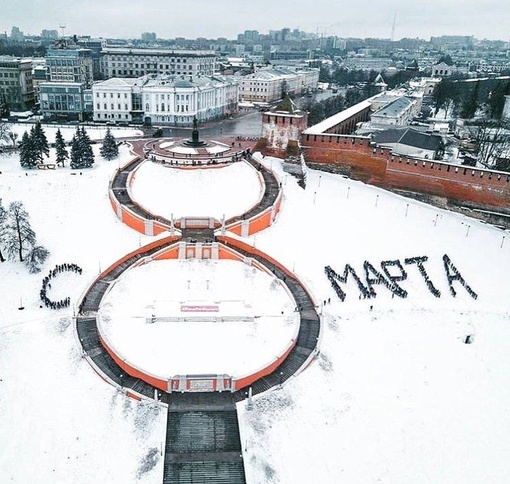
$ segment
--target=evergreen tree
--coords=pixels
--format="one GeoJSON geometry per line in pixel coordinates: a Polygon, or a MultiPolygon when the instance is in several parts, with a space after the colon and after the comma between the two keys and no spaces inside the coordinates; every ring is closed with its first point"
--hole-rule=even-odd
{"type": "Polygon", "coordinates": [[[104,138],[102,147],[100,149],[100,153],[103,158],[107,160],[111,160],[117,157],[119,153],[119,150],[116,141],[109,128],[108,128],[104,138]]]}
{"type": "Polygon", "coordinates": [[[94,163],[94,156],[90,139],[84,128],[78,127],[76,132],[73,137],[71,145],[71,168],[75,169],[90,168],[94,163]]]}
{"type": "Polygon", "coordinates": [[[490,93],[489,102],[490,114],[493,119],[501,119],[504,107],[505,101],[505,95],[510,94],[510,80],[505,82],[499,82],[495,89],[490,93]]]}
{"type": "Polygon", "coordinates": [[[36,152],[33,146],[33,139],[26,130],[22,137],[22,139],[19,145],[20,153],[20,163],[22,167],[29,168],[33,168],[37,165],[38,160],[36,156],[36,152]]]}
{"type": "MultiPolygon", "coordinates": [[[[90,168],[94,163],[94,155],[92,147],[90,138],[84,127],[82,127],[81,132],[80,143],[82,152],[83,168],[90,168]]],[[[77,131],[80,131],[78,127],[77,131]]]]}
{"type": "Polygon", "coordinates": [[[470,119],[474,116],[478,107],[478,101],[480,85],[480,81],[476,81],[474,88],[464,101],[462,107],[462,111],[461,115],[463,118],[470,119]]]}
{"type": "Polygon", "coordinates": [[[70,165],[72,169],[77,169],[82,168],[82,164],[80,151],[80,147],[78,139],[78,132],[76,132],[73,136],[71,144],[71,150],[70,157],[71,161],[70,165]]]}
{"type": "Polygon", "coordinates": [[[55,139],[56,157],[56,161],[57,165],[65,166],[65,160],[69,158],[69,155],[65,146],[65,142],[59,128],[56,133],[55,139]]]}
{"type": "Polygon", "coordinates": [[[10,115],[10,110],[5,94],[3,94],[0,100],[0,118],[8,118],[10,115]]]}
{"type": "Polygon", "coordinates": [[[41,267],[44,263],[50,254],[48,250],[42,246],[39,245],[31,247],[24,261],[30,273],[37,273],[41,271],[41,267]]]}
{"type": "Polygon", "coordinates": [[[445,110],[445,119],[450,111],[454,110],[456,106],[459,102],[460,96],[459,92],[453,82],[446,79],[442,79],[436,86],[433,93],[433,101],[435,109],[435,116],[441,108],[445,110]]]}
{"type": "Polygon", "coordinates": [[[47,139],[44,131],[39,121],[32,128],[30,134],[32,138],[33,148],[35,150],[38,162],[42,163],[43,159],[43,155],[47,157],[49,156],[49,147],[47,139]]]}

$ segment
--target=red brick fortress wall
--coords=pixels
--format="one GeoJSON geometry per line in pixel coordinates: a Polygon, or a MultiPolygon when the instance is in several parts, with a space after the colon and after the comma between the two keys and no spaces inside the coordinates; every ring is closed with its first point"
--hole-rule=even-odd
{"type": "Polygon", "coordinates": [[[502,172],[463,166],[431,160],[416,159],[392,154],[391,150],[375,146],[365,137],[347,136],[327,134],[315,135],[301,134],[301,143],[306,162],[340,166],[345,167],[351,177],[387,189],[398,189],[438,196],[461,202],[470,202],[481,206],[502,209],[510,209],[510,175],[502,172]]]}

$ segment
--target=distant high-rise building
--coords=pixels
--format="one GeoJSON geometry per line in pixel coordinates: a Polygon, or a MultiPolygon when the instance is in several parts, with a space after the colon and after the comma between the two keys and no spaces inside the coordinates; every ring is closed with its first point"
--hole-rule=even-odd
{"type": "Polygon", "coordinates": [[[23,41],[24,39],[24,34],[18,27],[14,26],[13,26],[11,30],[11,37],[10,35],[11,40],[16,41],[23,41]]]}
{"type": "Polygon", "coordinates": [[[4,96],[11,110],[25,110],[30,108],[34,103],[34,91],[32,75],[32,59],[19,59],[12,57],[0,56],[0,97],[4,96]]]}
{"type": "Polygon", "coordinates": [[[79,48],[69,49],[50,49],[47,53],[46,58],[49,80],[53,82],[60,81],[66,81],[84,84],[88,87],[91,83],[93,79],[93,67],[92,54],[90,49],[79,48]]]}
{"type": "Polygon", "coordinates": [[[90,49],[76,48],[55,49],[48,50],[46,57],[49,82],[40,83],[39,88],[41,111],[46,119],[53,119],[64,118],[68,120],[78,120],[82,121],[92,116],[92,95],[90,87],[93,79],[93,66],[92,53],[90,49]]]}
{"type": "Polygon", "coordinates": [[[91,54],[93,63],[93,76],[94,80],[102,78],[101,73],[101,67],[100,63],[101,59],[101,52],[103,47],[105,43],[104,39],[96,39],[88,37],[82,37],[77,39],[77,43],[80,47],[91,50],[91,54]]]}
{"type": "Polygon", "coordinates": [[[46,40],[54,40],[58,38],[58,31],[56,30],[51,30],[43,29],[41,33],[41,37],[46,40]]]}
{"type": "Polygon", "coordinates": [[[236,57],[241,57],[243,56],[245,52],[245,48],[244,44],[236,44],[235,47],[235,53],[236,57]]]}
{"type": "Polygon", "coordinates": [[[157,38],[157,36],[155,32],[143,32],[141,36],[141,40],[145,42],[155,42],[157,38]]]}
{"type": "Polygon", "coordinates": [[[211,76],[215,73],[216,55],[210,51],[173,50],[165,49],[150,49],[111,47],[104,47],[101,53],[101,72],[105,78],[118,77],[138,77],[150,74],[179,75],[188,77],[200,75],[211,76]]]}
{"type": "Polygon", "coordinates": [[[450,50],[457,49],[469,49],[473,47],[474,37],[472,36],[443,35],[438,37],[431,37],[430,42],[436,47],[450,50]]]}
{"type": "Polygon", "coordinates": [[[245,30],[244,33],[244,38],[246,42],[258,42],[259,40],[260,35],[258,31],[256,30],[245,30]]]}

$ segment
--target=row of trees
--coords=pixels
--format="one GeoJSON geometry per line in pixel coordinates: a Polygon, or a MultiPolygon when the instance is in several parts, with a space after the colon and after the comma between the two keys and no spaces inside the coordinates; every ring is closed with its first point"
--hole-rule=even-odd
{"type": "MultiPolygon", "coordinates": [[[[95,161],[91,140],[84,127],[77,127],[76,131],[73,136],[71,143],[70,154],[68,151],[60,129],[58,129],[55,138],[56,165],[64,167],[66,160],[70,159],[70,167],[74,169],[80,169],[92,167],[95,161]]],[[[33,168],[43,162],[44,158],[49,156],[49,145],[44,130],[39,122],[31,128],[30,132],[25,132],[19,145],[21,166],[27,168],[33,168]]],[[[103,143],[100,149],[100,153],[103,158],[110,160],[118,156],[118,147],[114,137],[108,128],[103,143]]]]}
{"type": "Polygon", "coordinates": [[[436,114],[442,108],[445,112],[445,118],[449,115],[459,116],[466,119],[472,119],[479,110],[482,110],[486,116],[492,119],[501,119],[505,101],[505,95],[510,95],[510,80],[506,79],[498,80],[480,80],[467,82],[447,79],[443,79],[436,87],[433,94],[433,101],[436,114]]]}
{"type": "Polygon", "coordinates": [[[0,262],[4,262],[6,258],[10,260],[18,260],[25,264],[31,273],[35,273],[40,271],[43,264],[49,255],[49,251],[42,246],[37,244],[36,235],[30,224],[28,213],[20,201],[12,202],[7,209],[3,206],[1,198],[0,201],[0,262]]]}

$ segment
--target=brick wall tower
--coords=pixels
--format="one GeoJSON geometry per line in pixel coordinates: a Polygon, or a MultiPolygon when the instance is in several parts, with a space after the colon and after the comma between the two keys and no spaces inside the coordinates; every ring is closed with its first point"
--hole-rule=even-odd
{"type": "Polygon", "coordinates": [[[290,98],[287,94],[279,105],[263,114],[262,121],[262,137],[265,142],[265,153],[277,156],[298,155],[298,143],[301,132],[307,128],[307,112],[300,110],[290,98]]]}

